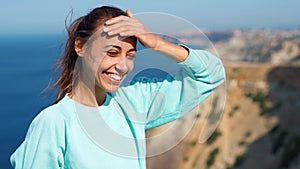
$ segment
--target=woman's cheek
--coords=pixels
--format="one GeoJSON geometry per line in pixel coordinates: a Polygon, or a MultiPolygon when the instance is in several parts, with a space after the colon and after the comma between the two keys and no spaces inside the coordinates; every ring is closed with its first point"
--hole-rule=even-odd
{"type": "Polygon", "coordinates": [[[134,66],[134,60],[130,60],[129,65],[129,72],[131,72],[133,70],[134,66]]]}

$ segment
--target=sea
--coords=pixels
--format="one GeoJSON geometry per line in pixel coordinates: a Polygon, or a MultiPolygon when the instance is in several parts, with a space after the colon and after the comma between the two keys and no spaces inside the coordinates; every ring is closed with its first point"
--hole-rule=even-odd
{"type": "MultiPolygon", "coordinates": [[[[65,35],[58,35],[49,34],[45,35],[0,35],[0,75],[1,79],[0,86],[0,103],[1,107],[0,114],[0,165],[0,169],[11,169],[10,160],[10,156],[23,141],[29,126],[34,117],[43,109],[52,104],[56,95],[56,90],[51,89],[51,86],[58,76],[60,70],[56,70],[55,64],[62,55],[66,38],[65,35]]],[[[135,63],[135,68],[124,83],[128,83],[138,75],[154,76],[165,76],[166,73],[173,74],[178,70],[178,65],[166,57],[144,48],[138,43],[138,50],[135,63]]]]}
{"type": "Polygon", "coordinates": [[[0,86],[0,103],[1,107],[0,114],[1,115],[0,122],[0,169],[8,169],[12,168],[9,161],[10,156],[21,143],[24,139],[29,126],[34,117],[44,108],[51,104],[55,96],[55,92],[50,90],[48,86],[55,77],[55,72],[54,64],[61,55],[62,53],[64,37],[61,35],[0,35],[0,59],[0,75],[1,79],[0,86]]]}

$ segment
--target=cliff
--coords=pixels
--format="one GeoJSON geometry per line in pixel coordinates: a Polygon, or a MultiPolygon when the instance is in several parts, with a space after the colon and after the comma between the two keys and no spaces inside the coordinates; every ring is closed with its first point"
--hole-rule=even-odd
{"type": "MultiPolygon", "coordinates": [[[[205,108],[199,109],[199,114],[193,114],[195,121],[192,128],[184,139],[179,142],[174,148],[162,154],[148,158],[148,169],[158,169],[162,168],[171,169],[230,169],[234,168],[243,169],[268,168],[277,169],[294,169],[300,166],[300,95],[300,63],[292,63],[281,65],[276,65],[268,63],[226,63],[227,80],[226,81],[227,99],[223,115],[218,127],[208,141],[202,144],[198,143],[198,138],[207,115],[205,108]]],[[[148,137],[165,131],[173,125],[171,123],[148,132],[148,137]]],[[[184,126],[191,122],[190,117],[185,117],[178,120],[184,126]]],[[[177,139],[173,136],[168,136],[163,144],[163,140],[155,143],[161,145],[170,143],[170,138],[177,139]]],[[[210,97],[202,106],[211,107],[210,97]]],[[[152,149],[154,144],[149,144],[148,149],[152,149]]],[[[180,131],[181,126],[179,124],[177,131],[180,131]]]]}

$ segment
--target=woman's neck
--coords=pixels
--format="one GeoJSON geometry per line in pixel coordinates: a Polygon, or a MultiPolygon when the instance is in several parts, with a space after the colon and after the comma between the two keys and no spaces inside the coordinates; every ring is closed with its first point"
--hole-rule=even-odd
{"type": "Polygon", "coordinates": [[[95,87],[91,88],[81,81],[78,81],[78,82],[75,88],[73,88],[73,90],[70,96],[72,99],[84,105],[92,107],[97,107],[102,105],[105,101],[106,96],[106,92],[97,87],[95,87]]]}

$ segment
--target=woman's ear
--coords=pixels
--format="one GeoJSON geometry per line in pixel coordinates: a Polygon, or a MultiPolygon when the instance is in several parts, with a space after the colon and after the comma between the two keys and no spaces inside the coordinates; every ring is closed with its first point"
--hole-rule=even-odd
{"type": "Polygon", "coordinates": [[[75,52],[76,50],[77,55],[83,57],[83,46],[84,44],[80,39],[76,38],[75,41],[74,46],[75,52]]]}

